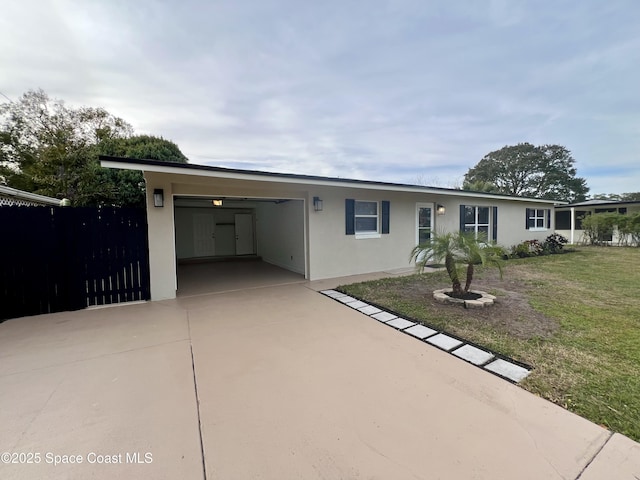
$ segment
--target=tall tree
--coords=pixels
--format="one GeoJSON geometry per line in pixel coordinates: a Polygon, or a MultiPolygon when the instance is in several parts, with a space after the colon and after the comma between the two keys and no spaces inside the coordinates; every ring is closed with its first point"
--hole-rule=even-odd
{"type": "MultiPolygon", "coordinates": [[[[110,138],[98,143],[96,147],[99,154],[104,155],[171,162],[187,163],[188,159],[175,143],[160,137],[145,135],[139,135],[126,138],[110,138]]],[[[117,170],[100,168],[99,173],[100,182],[107,186],[106,196],[101,199],[103,203],[127,206],[145,206],[145,192],[144,179],[141,172],[126,170],[117,170]]]]}
{"type": "Polygon", "coordinates": [[[640,192],[626,192],[628,193],[616,194],[595,194],[591,196],[591,199],[598,200],[621,201],[640,201],[640,192]]]}
{"type": "Polygon", "coordinates": [[[90,107],[70,108],[61,101],[52,99],[42,90],[26,92],[17,102],[9,102],[0,105],[0,182],[12,187],[53,197],[70,199],[73,205],[139,205],[144,194],[141,174],[131,173],[110,173],[99,166],[98,155],[104,154],[150,158],[183,162],[188,161],[174,143],[160,138],[145,136],[132,137],[133,129],[128,123],[103,109],[90,107]]]}
{"type": "Polygon", "coordinates": [[[494,185],[499,193],[516,196],[522,196],[574,202],[585,200],[589,189],[586,184],[586,180],[577,176],[575,162],[569,150],[562,146],[556,145],[547,145],[535,146],[529,143],[521,143],[514,146],[506,146],[499,150],[491,152],[484,157],[479,163],[469,170],[465,176],[465,185],[474,184],[478,182],[486,182],[494,185]]]}
{"type": "Polygon", "coordinates": [[[464,182],[461,189],[467,191],[479,192],[492,193],[500,193],[499,188],[491,182],[483,181],[475,181],[471,182],[465,181],[464,182]]]}

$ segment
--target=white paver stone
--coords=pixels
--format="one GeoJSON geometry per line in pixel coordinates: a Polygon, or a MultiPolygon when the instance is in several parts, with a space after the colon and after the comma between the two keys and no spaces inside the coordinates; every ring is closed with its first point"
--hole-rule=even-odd
{"type": "Polygon", "coordinates": [[[456,339],[440,333],[427,339],[426,341],[447,351],[449,351],[456,347],[460,346],[463,342],[456,339]]]}
{"type": "Polygon", "coordinates": [[[323,293],[323,294],[332,298],[337,298],[346,296],[344,293],[333,290],[325,290],[320,292],[323,293]]]}
{"type": "Polygon", "coordinates": [[[525,368],[501,359],[497,359],[484,367],[486,369],[509,379],[515,382],[519,382],[529,375],[530,371],[525,368]]]}
{"type": "Polygon", "coordinates": [[[368,305],[367,306],[357,309],[361,312],[367,315],[371,315],[375,314],[380,313],[383,311],[378,308],[374,306],[368,305]]]}
{"type": "Polygon", "coordinates": [[[476,365],[482,365],[490,360],[495,356],[491,353],[485,351],[473,346],[469,345],[464,345],[452,352],[454,356],[455,355],[476,365]]]}
{"type": "Polygon", "coordinates": [[[393,326],[395,328],[402,330],[409,327],[416,325],[415,322],[412,322],[408,320],[401,318],[397,318],[387,322],[387,325],[393,326]]]}
{"type": "Polygon", "coordinates": [[[336,297],[336,300],[346,304],[347,303],[356,301],[357,299],[354,298],[346,295],[342,297],[336,297]]]}
{"type": "Polygon", "coordinates": [[[370,306],[366,303],[358,300],[354,300],[356,301],[345,303],[350,307],[356,309],[360,309],[363,307],[370,306]]]}
{"type": "Polygon", "coordinates": [[[396,318],[397,318],[397,316],[388,312],[386,312],[382,311],[382,312],[371,315],[373,319],[374,318],[382,322],[387,322],[396,318]]]}
{"type": "Polygon", "coordinates": [[[422,340],[428,337],[435,335],[437,331],[427,327],[423,325],[416,325],[409,328],[404,331],[422,340]]]}

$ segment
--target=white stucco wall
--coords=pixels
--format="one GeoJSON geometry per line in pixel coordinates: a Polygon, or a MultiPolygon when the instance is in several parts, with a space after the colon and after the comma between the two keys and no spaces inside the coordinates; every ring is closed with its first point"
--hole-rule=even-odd
{"type": "Polygon", "coordinates": [[[177,286],[174,226],[174,213],[172,191],[173,187],[169,176],[147,173],[145,177],[146,182],[147,214],[149,233],[149,251],[151,286],[151,300],[159,300],[175,298],[177,286]],[[153,190],[159,188],[164,190],[164,207],[154,207],[153,190]]]}
{"type": "Polygon", "coordinates": [[[476,199],[460,196],[437,196],[433,195],[343,188],[319,189],[311,191],[310,196],[320,196],[324,202],[324,212],[310,212],[309,223],[310,273],[312,279],[317,279],[397,269],[411,267],[409,255],[416,243],[417,230],[416,207],[419,202],[445,205],[445,215],[436,215],[434,207],[435,231],[457,231],[460,226],[460,205],[498,207],[497,243],[507,248],[526,240],[536,239],[542,241],[553,232],[553,214],[551,228],[539,230],[526,230],[526,208],[549,209],[549,204],[511,201],[507,199],[476,199]],[[359,239],[354,235],[345,235],[345,198],[352,198],[356,200],[390,201],[390,233],[374,238],[359,239]]]}

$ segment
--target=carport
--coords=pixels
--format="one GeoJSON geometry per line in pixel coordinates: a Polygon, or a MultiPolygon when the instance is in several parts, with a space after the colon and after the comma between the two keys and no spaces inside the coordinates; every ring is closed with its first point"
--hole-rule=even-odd
{"type": "Polygon", "coordinates": [[[292,198],[263,198],[216,196],[177,196],[173,198],[175,226],[175,244],[177,271],[177,296],[226,291],[244,286],[272,285],[304,280],[306,271],[304,200],[292,198]]]}
{"type": "MultiPolygon", "coordinates": [[[[205,293],[217,290],[229,278],[244,274],[255,274],[236,260],[258,260],[289,272],[295,279],[310,278],[309,241],[309,216],[313,195],[297,177],[186,164],[173,164],[150,160],[127,159],[101,156],[102,166],[143,171],[147,190],[147,217],[149,238],[150,287],[152,300],[175,299],[179,288],[187,287],[188,291],[205,293]],[[224,267],[217,264],[231,260],[237,268],[232,273],[230,264],[224,267]],[[188,276],[179,279],[185,272],[188,276]]],[[[263,274],[249,279],[253,283],[263,274]]]]}

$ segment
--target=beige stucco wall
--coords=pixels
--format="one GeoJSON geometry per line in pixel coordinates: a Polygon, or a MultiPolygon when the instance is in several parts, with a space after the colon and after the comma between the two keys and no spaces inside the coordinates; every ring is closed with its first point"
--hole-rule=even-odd
{"type": "Polygon", "coordinates": [[[417,240],[416,207],[418,203],[434,205],[435,231],[456,231],[459,227],[460,204],[498,207],[498,243],[507,247],[529,239],[544,240],[553,230],[532,231],[525,229],[526,208],[550,208],[549,204],[500,199],[487,199],[429,193],[399,192],[392,189],[360,188],[349,186],[333,186],[273,181],[257,181],[146,172],[149,218],[149,243],[151,267],[151,290],[153,299],[174,298],[176,293],[175,244],[172,195],[216,196],[254,198],[297,199],[280,205],[266,204],[256,208],[257,221],[256,228],[258,251],[266,260],[300,273],[306,273],[306,277],[311,280],[412,267],[408,257],[417,240]],[[390,201],[390,232],[370,239],[345,234],[345,201],[348,197],[357,200],[390,201]],[[163,188],[165,192],[165,208],[154,208],[152,196],[153,188],[163,188]],[[323,200],[323,212],[314,212],[312,200],[315,195],[323,200]],[[435,204],[445,205],[445,215],[435,215],[435,204]]]}

